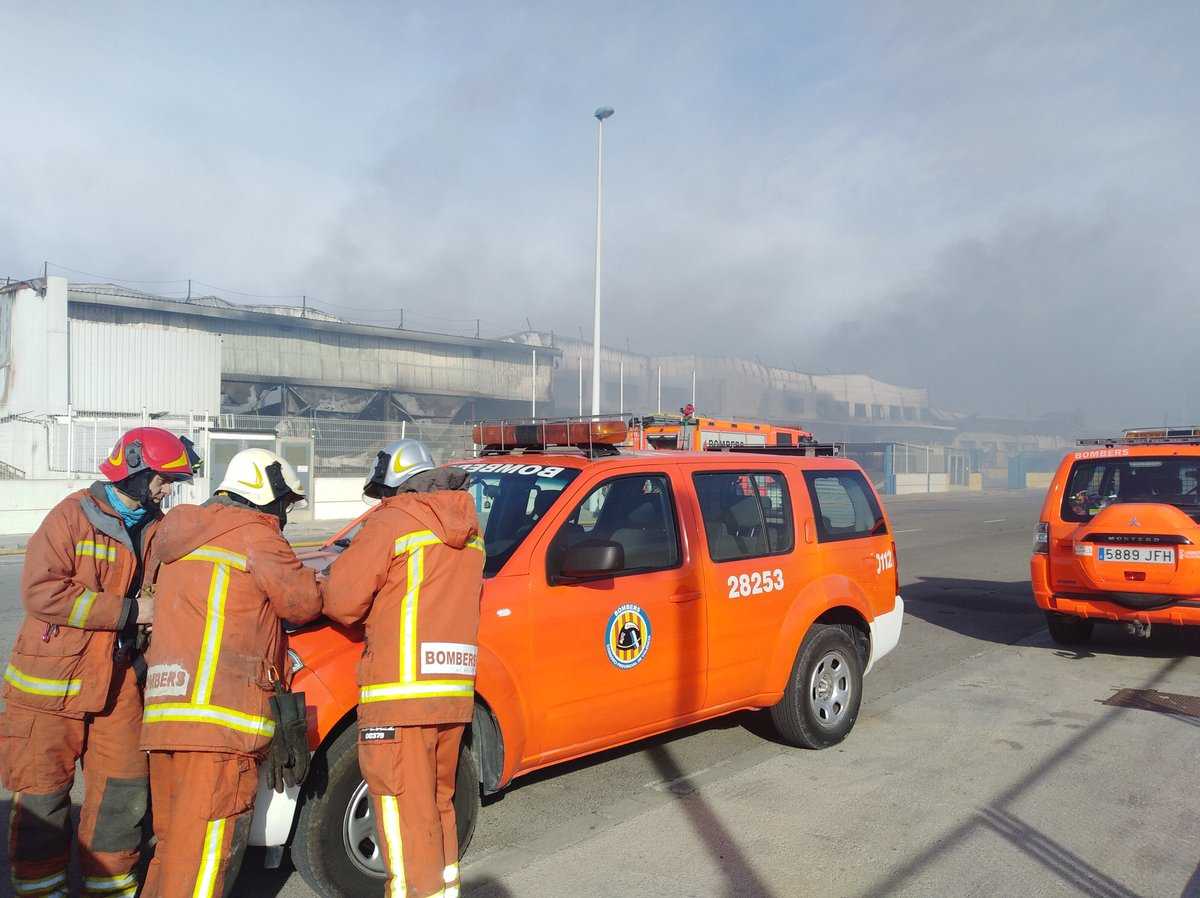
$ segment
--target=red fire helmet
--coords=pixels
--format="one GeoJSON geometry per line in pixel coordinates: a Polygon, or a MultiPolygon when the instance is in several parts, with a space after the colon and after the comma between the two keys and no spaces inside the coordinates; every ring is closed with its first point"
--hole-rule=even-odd
{"type": "Polygon", "coordinates": [[[100,472],[111,481],[115,483],[148,468],[173,481],[190,481],[199,468],[201,461],[191,440],[157,427],[140,427],[128,431],[119,438],[109,457],[99,464],[100,472]]]}

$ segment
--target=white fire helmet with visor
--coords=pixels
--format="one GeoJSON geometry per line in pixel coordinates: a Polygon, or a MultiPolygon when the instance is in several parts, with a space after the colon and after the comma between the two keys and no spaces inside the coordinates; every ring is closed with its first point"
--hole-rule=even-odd
{"type": "Polygon", "coordinates": [[[386,446],[378,453],[373,471],[364,484],[363,495],[369,498],[379,499],[394,495],[399,487],[416,474],[432,470],[437,467],[429,451],[424,444],[417,440],[409,439],[402,439],[386,446]]]}
{"type": "Polygon", "coordinates": [[[216,492],[228,494],[260,509],[279,517],[281,526],[285,525],[288,511],[297,506],[304,507],[307,501],[305,489],[294,467],[276,453],[260,448],[249,448],[234,454],[216,492]]]}

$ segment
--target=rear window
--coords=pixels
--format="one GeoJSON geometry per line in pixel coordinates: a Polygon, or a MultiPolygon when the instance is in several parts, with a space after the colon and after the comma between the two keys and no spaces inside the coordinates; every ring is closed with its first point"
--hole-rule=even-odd
{"type": "Polygon", "coordinates": [[[805,477],[816,516],[816,525],[819,543],[869,537],[887,533],[887,525],[875,495],[860,471],[806,471],[805,477]]]}
{"type": "Polygon", "coordinates": [[[1122,502],[1152,502],[1170,504],[1182,509],[1196,520],[1200,520],[1200,458],[1166,456],[1162,457],[1125,457],[1078,461],[1072,466],[1064,492],[1061,510],[1063,521],[1085,523],[1109,505],[1122,502]]]}

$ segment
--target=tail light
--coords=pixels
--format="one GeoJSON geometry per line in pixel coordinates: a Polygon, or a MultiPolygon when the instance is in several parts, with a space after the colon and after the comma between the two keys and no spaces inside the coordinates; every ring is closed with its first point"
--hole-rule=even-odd
{"type": "Polygon", "coordinates": [[[1049,526],[1048,522],[1042,521],[1037,524],[1035,532],[1033,548],[1034,554],[1049,554],[1049,526]]]}
{"type": "Polygon", "coordinates": [[[900,595],[900,586],[901,584],[899,566],[898,554],[895,542],[893,539],[891,546],[895,579],[895,586],[894,595],[900,595]]]}

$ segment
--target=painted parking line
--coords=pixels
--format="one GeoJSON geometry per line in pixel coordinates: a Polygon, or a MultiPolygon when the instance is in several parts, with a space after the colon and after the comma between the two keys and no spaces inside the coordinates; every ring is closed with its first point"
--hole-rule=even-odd
{"type": "Polygon", "coordinates": [[[922,532],[922,528],[913,528],[915,529],[910,529],[896,530],[895,533],[897,535],[909,533],[922,532]]]}
{"type": "Polygon", "coordinates": [[[1002,523],[1006,521],[1006,519],[995,519],[991,520],[986,520],[982,523],[987,524],[993,524],[1002,523]]]}

